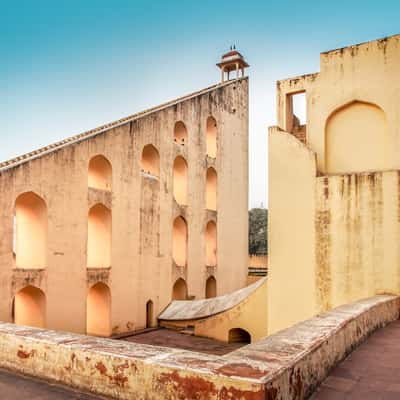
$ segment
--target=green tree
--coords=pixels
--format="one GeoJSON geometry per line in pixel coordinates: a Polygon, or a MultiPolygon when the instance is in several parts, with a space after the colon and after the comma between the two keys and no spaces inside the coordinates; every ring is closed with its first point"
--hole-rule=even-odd
{"type": "Polygon", "coordinates": [[[249,254],[264,255],[268,253],[267,232],[268,218],[268,210],[264,208],[254,208],[249,211],[249,254]]]}

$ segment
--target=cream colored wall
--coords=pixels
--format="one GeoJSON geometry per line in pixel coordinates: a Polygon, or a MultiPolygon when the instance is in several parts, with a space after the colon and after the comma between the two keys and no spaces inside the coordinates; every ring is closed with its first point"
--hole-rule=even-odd
{"type": "Polygon", "coordinates": [[[195,336],[201,336],[223,341],[228,342],[229,334],[230,329],[239,328],[246,330],[251,336],[252,343],[268,335],[267,323],[268,324],[267,306],[268,281],[266,281],[242,302],[228,311],[221,313],[198,322],[194,320],[195,332],[195,336]]]}
{"type": "Polygon", "coordinates": [[[278,123],[281,129],[290,128],[288,95],[305,91],[307,102],[307,130],[306,145],[297,142],[298,154],[304,154],[302,163],[293,152],[295,138],[288,139],[286,134],[273,129],[270,135],[270,178],[269,285],[269,330],[273,332],[314,314],[348,302],[382,293],[399,293],[400,289],[400,218],[399,175],[400,165],[399,102],[400,80],[398,72],[400,65],[400,35],[321,54],[321,72],[278,82],[278,123]],[[317,165],[313,170],[307,167],[305,154],[315,154],[317,165]],[[305,278],[292,271],[305,270],[305,278]]]}
{"type": "Polygon", "coordinates": [[[359,299],[382,293],[400,293],[399,248],[400,234],[399,217],[399,171],[363,174],[343,175],[317,178],[317,208],[319,213],[324,213],[326,218],[317,219],[317,236],[316,240],[317,252],[324,252],[324,257],[319,258],[317,280],[320,289],[319,307],[324,310],[359,299]]]}
{"type": "Polygon", "coordinates": [[[314,315],[316,311],[315,250],[314,216],[315,212],[315,178],[316,174],[315,155],[293,136],[276,128],[271,128],[269,135],[269,210],[268,233],[269,254],[268,291],[268,330],[270,334],[314,315]]]}
{"type": "Polygon", "coordinates": [[[218,294],[228,293],[245,286],[247,269],[248,115],[248,85],[247,78],[221,85],[121,125],[91,138],[74,143],[21,165],[0,171],[0,311],[0,320],[11,321],[11,303],[15,292],[29,283],[42,289],[46,296],[47,328],[79,332],[86,332],[86,298],[89,287],[99,281],[106,283],[111,289],[112,329],[114,333],[141,328],[146,325],[146,302],[151,299],[154,303],[154,315],[158,314],[171,301],[173,283],[181,276],[187,282],[190,297],[204,298],[206,280],[210,273],[206,266],[205,235],[206,225],[209,220],[217,221],[217,266],[210,271],[217,281],[218,294]],[[46,201],[48,213],[47,267],[43,270],[27,271],[15,268],[13,253],[13,219],[15,198],[26,191],[34,191],[46,201]],[[112,211],[112,235],[111,268],[87,269],[88,210],[98,203],[102,203],[112,211]],[[188,221],[188,267],[176,268],[172,261],[172,222],[180,214],[188,221]],[[112,168],[112,193],[102,190],[88,189],[88,167],[91,157],[102,154],[110,161],[112,168]],[[188,206],[179,207],[173,198],[173,162],[179,154],[188,162],[188,206]],[[148,144],[152,144],[158,149],[160,158],[160,179],[141,174],[142,149],[148,144]],[[213,166],[218,174],[217,200],[218,208],[217,212],[205,210],[206,169],[213,166]],[[216,119],[218,132],[218,152],[216,160],[206,157],[206,122],[211,114],[216,119]],[[184,147],[174,142],[174,124],[180,120],[184,121],[188,132],[188,140],[184,147]]]}

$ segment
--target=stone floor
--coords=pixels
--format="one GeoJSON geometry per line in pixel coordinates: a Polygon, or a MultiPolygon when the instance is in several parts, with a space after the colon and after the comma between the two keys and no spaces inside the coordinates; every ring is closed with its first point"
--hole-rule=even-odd
{"type": "Polygon", "coordinates": [[[125,340],[131,342],[160,346],[183,349],[202,353],[219,355],[223,355],[233,351],[243,346],[243,343],[227,343],[211,339],[197,337],[181,333],[177,331],[168,329],[159,329],[137,335],[126,337],[120,340],[125,340]]]}
{"type": "Polygon", "coordinates": [[[46,382],[0,370],[0,399],[3,400],[81,400],[97,400],[104,399],[104,397],[98,397],[77,392],[61,386],[50,384],[46,382]]]}
{"type": "Polygon", "coordinates": [[[333,369],[331,373],[311,399],[316,400],[400,400],[400,321],[395,321],[384,328],[379,330],[373,334],[341,363],[337,367],[333,369]]]}

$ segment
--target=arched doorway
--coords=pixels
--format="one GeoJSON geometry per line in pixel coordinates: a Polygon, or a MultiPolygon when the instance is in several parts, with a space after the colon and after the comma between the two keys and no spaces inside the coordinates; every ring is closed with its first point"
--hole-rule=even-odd
{"type": "Polygon", "coordinates": [[[110,191],[112,187],[112,168],[110,163],[105,157],[101,155],[97,155],[91,159],[89,163],[88,174],[88,186],[95,189],[106,190],[110,191]]]}
{"type": "Polygon", "coordinates": [[[217,293],[217,288],[216,279],[212,276],[208,278],[206,282],[206,298],[211,298],[216,297],[217,293]]]}
{"type": "Polygon", "coordinates": [[[33,286],[26,286],[26,287],[17,292],[13,301],[13,308],[12,312],[14,323],[18,325],[23,325],[41,328],[46,328],[46,296],[42,290],[33,286]]]}
{"type": "Polygon", "coordinates": [[[146,304],[146,328],[151,328],[153,325],[153,308],[154,308],[152,300],[148,300],[146,304]]]}
{"type": "Polygon", "coordinates": [[[87,315],[86,313],[87,321],[87,334],[90,335],[106,337],[111,335],[111,292],[109,288],[106,284],[99,282],[92,286],[89,291],[87,297],[87,315]]]}
{"type": "Polygon", "coordinates": [[[229,331],[228,338],[229,343],[251,343],[251,336],[246,330],[239,328],[234,328],[229,331]]]}
{"type": "Polygon", "coordinates": [[[14,240],[14,245],[16,256],[16,266],[20,268],[45,268],[47,263],[47,229],[48,225],[47,208],[45,201],[33,192],[22,193],[16,200],[15,205],[15,214],[14,227],[15,231],[14,240]]]}
{"type": "Polygon", "coordinates": [[[186,300],[187,298],[187,286],[185,281],[181,278],[179,278],[175,283],[173,287],[172,296],[172,300],[186,300]]]}

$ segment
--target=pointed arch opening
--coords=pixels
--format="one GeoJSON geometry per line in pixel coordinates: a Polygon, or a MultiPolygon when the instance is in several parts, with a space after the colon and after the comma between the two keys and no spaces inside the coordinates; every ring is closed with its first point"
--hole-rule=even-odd
{"type": "Polygon", "coordinates": [[[153,321],[154,319],[154,307],[153,302],[152,300],[148,300],[146,304],[146,328],[150,328],[153,327],[154,323],[153,321]]]}
{"type": "Polygon", "coordinates": [[[211,276],[207,279],[206,284],[206,291],[205,296],[208,300],[208,298],[212,298],[217,296],[217,286],[216,279],[212,276],[211,276]]]}
{"type": "Polygon", "coordinates": [[[207,118],[206,137],[206,142],[207,154],[209,157],[216,158],[217,154],[217,125],[216,121],[214,117],[211,116],[207,118]]]}
{"type": "Polygon", "coordinates": [[[43,291],[36,287],[29,285],[17,292],[13,300],[12,313],[14,323],[18,325],[23,325],[41,328],[46,328],[46,297],[43,291]]]}
{"type": "Polygon", "coordinates": [[[175,123],[174,130],[174,140],[177,144],[184,145],[187,143],[188,136],[187,131],[187,129],[185,125],[182,121],[179,121],[175,123]]]}
{"type": "Polygon", "coordinates": [[[88,187],[101,190],[111,191],[112,187],[112,168],[111,164],[105,157],[101,155],[97,155],[92,158],[89,163],[88,174],[88,187]]]}
{"type": "Polygon", "coordinates": [[[47,248],[48,224],[47,207],[45,201],[33,192],[22,193],[15,201],[14,236],[14,244],[16,260],[16,268],[45,268],[47,263],[47,248]]]}
{"type": "Polygon", "coordinates": [[[181,278],[179,278],[175,283],[173,286],[172,295],[172,300],[186,300],[187,298],[187,285],[185,281],[181,278]]]}
{"type": "Polygon", "coordinates": [[[391,168],[386,154],[386,150],[390,144],[385,112],[378,106],[374,104],[360,101],[354,101],[337,109],[328,117],[325,128],[325,167],[327,173],[356,173],[370,171],[377,171],[391,168]]]}
{"type": "Polygon", "coordinates": [[[156,177],[160,177],[160,162],[158,150],[152,145],[150,144],[143,147],[142,158],[141,164],[142,168],[142,172],[149,174],[156,177]]]}
{"type": "Polygon", "coordinates": [[[90,268],[107,268],[111,266],[111,251],[112,229],[112,219],[111,212],[108,208],[101,204],[97,204],[89,210],[88,219],[87,257],[87,266],[90,268]]]}
{"type": "Polygon", "coordinates": [[[217,208],[217,174],[214,168],[211,167],[207,169],[206,182],[206,208],[210,210],[216,210],[217,208]]]}
{"type": "Polygon", "coordinates": [[[206,265],[209,266],[216,266],[217,264],[217,229],[216,224],[214,221],[210,221],[207,223],[206,230],[206,265]]]}
{"type": "Polygon", "coordinates": [[[174,197],[178,204],[187,205],[188,171],[188,167],[186,161],[183,157],[179,156],[175,158],[173,169],[173,187],[174,197]]]}
{"type": "Polygon", "coordinates": [[[106,284],[99,282],[92,286],[89,291],[87,297],[87,313],[86,311],[87,325],[86,330],[88,335],[107,337],[111,335],[111,292],[109,288],[106,284]]]}
{"type": "Polygon", "coordinates": [[[185,266],[187,262],[187,241],[188,237],[187,226],[186,220],[180,216],[175,219],[173,225],[173,258],[176,265],[181,266],[185,266]]]}
{"type": "Polygon", "coordinates": [[[229,343],[251,343],[251,335],[246,330],[239,328],[234,328],[229,331],[228,338],[229,343]]]}

